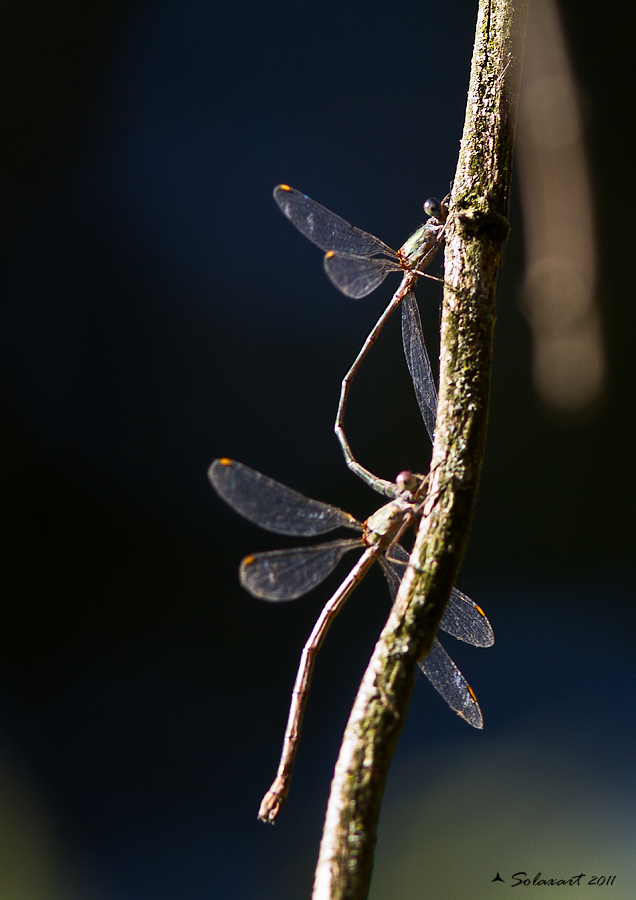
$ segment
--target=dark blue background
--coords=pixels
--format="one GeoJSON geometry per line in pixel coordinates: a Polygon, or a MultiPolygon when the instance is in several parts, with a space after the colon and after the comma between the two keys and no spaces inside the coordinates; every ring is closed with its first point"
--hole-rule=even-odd
{"type": "MultiPolygon", "coordinates": [[[[446,193],[454,171],[464,112],[475,12],[473,3],[224,4],[207,2],[32,3],[6,3],[0,15],[3,129],[2,323],[3,613],[0,635],[0,818],[12,838],[0,852],[0,896],[12,896],[10,884],[31,885],[37,898],[275,898],[308,896],[333,763],[355,689],[386,614],[388,597],[377,572],[351,600],[322,650],[290,799],[274,830],[255,822],[257,806],[275,771],[294,671],[303,641],[337,578],[299,604],[268,607],[239,590],[235,570],[244,553],[282,544],[243,522],[221,503],[206,483],[206,467],[215,456],[230,455],[307,493],[366,517],[379,502],[346,471],[331,430],[340,379],[390,294],[390,286],[357,303],[338,294],[323,275],[320,254],[283,219],[270,196],[274,184],[286,180],[395,247],[422,221],[422,200],[446,193]]],[[[559,871],[616,864],[624,888],[629,860],[591,859],[591,848],[616,847],[606,824],[632,834],[634,777],[633,398],[634,305],[631,272],[633,191],[615,175],[630,157],[622,32],[611,1],[600,14],[596,5],[567,3],[564,10],[575,66],[586,96],[602,265],[601,297],[611,378],[602,404],[584,416],[561,418],[543,408],[532,390],[528,331],[517,304],[523,253],[518,205],[500,279],[490,430],[481,493],[461,586],[485,607],[498,635],[493,651],[449,647],[480,696],[487,729],[480,735],[452,716],[425,683],[418,687],[389,785],[373,896],[412,897],[490,896],[492,876],[544,869],[548,847],[559,871]],[[402,895],[396,879],[409,868],[386,848],[408,845],[399,828],[406,827],[420,864],[402,895]],[[577,852],[549,837],[579,830],[577,852]]],[[[373,352],[353,390],[347,430],[360,460],[383,477],[426,465],[429,449],[403,364],[397,318],[373,352]]],[[[417,289],[432,357],[436,358],[439,290],[424,283],[417,289]]]]}

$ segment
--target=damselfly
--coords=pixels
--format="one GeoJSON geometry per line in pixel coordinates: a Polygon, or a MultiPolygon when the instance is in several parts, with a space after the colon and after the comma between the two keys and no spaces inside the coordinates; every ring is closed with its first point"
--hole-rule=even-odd
{"type": "Polygon", "coordinates": [[[344,414],[351,383],[362,361],[392,313],[409,296],[415,304],[411,290],[420,276],[433,278],[422,270],[434,259],[443,240],[448,209],[446,203],[431,198],[424,203],[424,210],[430,217],[427,222],[415,231],[398,251],[394,251],[378,238],[354,226],[330,210],[290,186],[283,184],[274,188],[274,198],[282,211],[301,233],[325,252],[324,267],[331,281],[346,295],[355,298],[364,297],[378,287],[391,271],[403,271],[403,278],[387,307],[368,336],[352,365],[343,379],[334,430],[340,442],[348,467],[377,490],[389,496],[394,496],[394,484],[375,476],[355,460],[344,431],[344,414]]]}
{"type": "MultiPolygon", "coordinates": [[[[242,464],[228,459],[217,459],[210,466],[209,479],[217,492],[236,512],[268,531],[295,536],[317,536],[344,526],[362,533],[358,538],[337,540],[315,545],[255,554],[245,557],[240,566],[240,582],[253,596],[270,601],[288,601],[300,597],[322,582],[335,568],[346,552],[362,548],[363,553],[322,611],[303,650],[294,686],[281,757],[276,777],[259,810],[259,819],[273,823],[287,794],[315,657],[331,622],[355,587],[377,558],[383,569],[394,598],[410,557],[399,542],[406,529],[417,519],[426,484],[426,478],[402,472],[393,486],[395,497],[362,523],[338,508],[309,498],[242,464]]],[[[422,671],[452,709],[477,728],[483,728],[482,714],[474,693],[457,667],[436,639],[431,651],[420,664],[422,671]]],[[[440,625],[441,629],[461,640],[480,647],[490,647],[494,640],[492,629],[482,610],[461,592],[454,590],[440,625]]]]}

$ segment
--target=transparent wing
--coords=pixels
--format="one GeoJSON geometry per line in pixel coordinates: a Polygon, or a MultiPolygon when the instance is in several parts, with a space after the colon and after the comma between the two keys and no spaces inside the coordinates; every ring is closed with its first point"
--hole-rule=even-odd
{"type": "Polygon", "coordinates": [[[483,716],[479,705],[474,693],[458,668],[436,638],[430,653],[420,664],[421,670],[433,686],[452,709],[474,727],[479,729],[483,728],[483,716]]]}
{"type": "Polygon", "coordinates": [[[413,291],[409,291],[402,302],[402,330],[404,351],[408,367],[412,380],[418,405],[431,441],[434,437],[438,401],[436,388],[424,339],[418,307],[413,291]]]}
{"type": "Polygon", "coordinates": [[[453,589],[441,623],[440,628],[458,639],[477,647],[491,647],[494,643],[494,633],[492,627],[483,610],[468,597],[457,589],[453,589]]]}
{"type": "Polygon", "coordinates": [[[287,601],[295,599],[307,593],[323,581],[335,568],[345,553],[362,545],[360,540],[351,539],[330,542],[308,547],[260,553],[245,557],[239,567],[239,579],[242,586],[255,597],[271,601],[287,601]]]}
{"type": "MultiPolygon", "coordinates": [[[[483,610],[468,597],[457,589],[453,589],[447,606],[439,626],[442,630],[456,638],[477,647],[488,647],[494,644],[494,633],[492,627],[483,610]]],[[[385,561],[381,558],[386,578],[393,597],[397,594],[397,590],[402,579],[410,556],[401,545],[396,545],[391,551],[389,558],[385,561]]]]}
{"type": "Polygon", "coordinates": [[[401,270],[399,262],[384,259],[343,254],[335,251],[329,251],[324,258],[324,266],[327,274],[334,285],[346,295],[355,299],[363,298],[377,288],[391,271],[401,270]]]}
{"type": "MultiPolygon", "coordinates": [[[[483,719],[480,707],[472,690],[461,672],[436,638],[431,651],[420,664],[421,670],[449,706],[475,728],[483,728],[483,719]]],[[[381,556],[380,561],[392,595],[395,599],[405,568],[405,562],[396,563],[393,559],[388,560],[381,556]]],[[[399,544],[392,549],[392,554],[408,558],[408,554],[399,544]]],[[[444,628],[444,620],[448,613],[448,606],[439,628],[444,628]]],[[[452,596],[449,607],[453,600],[452,596]]]]}
{"type": "Polygon", "coordinates": [[[352,225],[344,219],[301,192],[287,185],[278,185],[273,192],[274,198],[282,212],[303,235],[324,251],[333,251],[365,257],[380,255],[384,255],[397,261],[397,254],[383,242],[374,236],[352,225]]]}
{"type": "Polygon", "coordinates": [[[406,564],[399,569],[395,564],[384,556],[380,554],[379,560],[389,588],[392,599],[395,600],[406,566],[406,564]]]}
{"type": "Polygon", "coordinates": [[[308,498],[296,491],[238,462],[227,459],[216,459],[210,467],[208,475],[213,487],[224,501],[243,517],[269,531],[289,535],[313,536],[325,533],[342,526],[362,531],[360,523],[351,515],[333,506],[308,498]]]}

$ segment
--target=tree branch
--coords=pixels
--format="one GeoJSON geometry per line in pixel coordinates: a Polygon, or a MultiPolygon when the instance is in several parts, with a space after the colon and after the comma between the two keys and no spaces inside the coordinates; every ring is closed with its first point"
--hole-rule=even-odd
{"type": "Polygon", "coordinates": [[[495,287],[502,246],[506,238],[514,137],[528,0],[480,0],[464,129],[446,233],[445,284],[442,320],[439,411],[426,501],[411,561],[389,618],[374,651],[350,715],[333,780],[314,885],[313,900],[365,900],[370,882],[380,805],[388,768],[405,718],[414,683],[417,663],[430,649],[456,578],[467,542],[483,458],[490,379],[495,287]]]}

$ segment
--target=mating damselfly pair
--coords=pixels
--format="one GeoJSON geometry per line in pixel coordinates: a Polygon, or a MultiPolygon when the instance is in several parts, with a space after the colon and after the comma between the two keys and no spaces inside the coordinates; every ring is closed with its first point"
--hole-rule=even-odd
{"type": "MultiPolygon", "coordinates": [[[[378,492],[392,498],[363,523],[338,508],[311,499],[238,462],[227,459],[215,460],[208,473],[215,490],[236,512],[268,531],[310,538],[343,527],[361,532],[360,537],[247,556],[240,565],[240,583],[256,597],[275,602],[293,600],[307,593],[328,577],[348,550],[363,550],[362,555],[323,609],[303,650],[294,687],[278,772],[260,807],[259,818],[273,823],[286,796],[316,654],[335,615],[375,561],[380,563],[394,599],[410,558],[400,541],[407,530],[419,520],[426,487],[426,478],[405,471],[393,483],[376,477],[354,460],[343,430],[344,412],[350,384],[360,364],[391,313],[401,304],[404,350],[416,397],[428,434],[433,441],[437,409],[437,394],[423,337],[419,312],[412,288],[442,243],[447,206],[431,199],[424,206],[430,217],[396,253],[375,237],[355,227],[305,195],[283,184],[273,191],[277,203],[293,224],[325,253],[324,266],[332,282],[349,297],[361,298],[376,288],[390,271],[403,271],[401,283],[343,380],[335,427],[348,466],[378,492]]],[[[420,664],[423,672],[451,708],[477,729],[483,726],[482,714],[473,690],[438,640],[420,664]]],[[[493,645],[493,631],[482,610],[460,591],[454,589],[439,628],[461,640],[482,648],[493,645]]]]}

